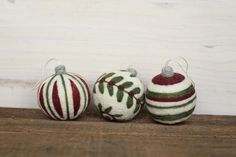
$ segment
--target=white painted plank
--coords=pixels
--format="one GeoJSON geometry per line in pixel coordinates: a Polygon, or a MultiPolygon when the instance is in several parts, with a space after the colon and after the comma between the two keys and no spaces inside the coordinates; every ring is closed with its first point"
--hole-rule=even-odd
{"type": "MultiPolygon", "coordinates": [[[[221,114],[236,115],[236,107],[234,99],[236,92],[236,10],[236,2],[232,0],[217,0],[213,1],[209,0],[118,0],[73,0],[69,1],[61,0],[49,0],[45,1],[39,0],[0,0],[0,87],[1,101],[0,106],[37,108],[35,92],[31,90],[31,86],[41,77],[41,65],[50,58],[57,58],[67,66],[68,71],[80,73],[89,81],[91,86],[99,75],[107,70],[123,68],[130,65],[136,67],[143,82],[148,83],[153,76],[160,72],[161,67],[168,58],[175,56],[184,56],[190,62],[190,75],[196,84],[198,95],[198,105],[195,113],[202,114],[221,114]]],[[[48,71],[52,72],[51,65],[48,71]]]]}

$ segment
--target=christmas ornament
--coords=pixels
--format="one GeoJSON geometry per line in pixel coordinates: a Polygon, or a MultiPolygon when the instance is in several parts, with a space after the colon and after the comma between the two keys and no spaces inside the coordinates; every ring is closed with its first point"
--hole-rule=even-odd
{"type": "Polygon", "coordinates": [[[60,65],[55,68],[55,74],[49,77],[41,83],[38,89],[38,103],[41,109],[47,116],[57,120],[71,120],[75,119],[85,111],[90,102],[90,95],[88,86],[86,82],[79,76],[71,73],[67,73],[65,69],[65,66],[61,65],[60,65]]]}
{"type": "Polygon", "coordinates": [[[137,77],[137,72],[133,69],[127,69],[129,70],[124,70],[106,73],[99,77],[95,84],[93,89],[94,101],[95,104],[101,114],[105,119],[117,121],[127,121],[133,119],[139,112],[144,103],[144,86],[141,82],[137,77]]]}
{"type": "Polygon", "coordinates": [[[155,76],[149,84],[147,88],[146,95],[146,101],[147,107],[153,119],[158,122],[166,124],[173,124],[181,122],[189,118],[193,112],[195,107],[196,101],[196,94],[193,82],[188,76],[187,71],[185,76],[179,73],[174,72],[171,66],[168,65],[169,61],[165,67],[162,70],[161,74],[155,76]]]}

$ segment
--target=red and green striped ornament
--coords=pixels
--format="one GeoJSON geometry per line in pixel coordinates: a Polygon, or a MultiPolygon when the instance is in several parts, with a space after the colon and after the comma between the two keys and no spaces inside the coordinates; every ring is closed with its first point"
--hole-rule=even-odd
{"type": "Polygon", "coordinates": [[[144,91],[144,86],[141,82],[137,77],[137,72],[133,69],[124,70],[108,72],[99,77],[95,84],[93,88],[93,93],[94,103],[103,118],[113,121],[127,121],[132,119],[138,114],[142,107],[144,103],[145,96],[144,95],[145,89],[144,91]]]}
{"type": "Polygon", "coordinates": [[[149,112],[154,120],[161,123],[168,124],[174,124],[179,123],[188,119],[194,111],[196,103],[196,94],[194,84],[190,78],[179,73],[175,73],[171,67],[167,65],[162,69],[162,73],[154,77],[147,87],[146,96],[146,105],[149,112]]]}
{"type": "Polygon", "coordinates": [[[79,76],[75,74],[69,73],[66,72],[65,67],[66,66],[60,65],[55,68],[55,74],[49,77],[41,83],[38,89],[38,102],[39,106],[43,112],[44,114],[53,119],[58,120],[73,120],[77,118],[85,111],[90,102],[90,95],[88,86],[84,79],[79,76]]]}

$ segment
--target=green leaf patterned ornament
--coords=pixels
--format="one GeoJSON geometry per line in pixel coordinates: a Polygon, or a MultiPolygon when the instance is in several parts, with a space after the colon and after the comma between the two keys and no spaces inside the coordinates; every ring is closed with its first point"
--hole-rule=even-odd
{"type": "Polygon", "coordinates": [[[132,69],[124,70],[106,73],[99,77],[95,84],[93,88],[94,103],[101,114],[105,119],[116,121],[127,121],[132,119],[138,114],[144,103],[145,96],[144,95],[144,86],[141,82],[136,76],[137,75],[136,70],[132,69]]]}

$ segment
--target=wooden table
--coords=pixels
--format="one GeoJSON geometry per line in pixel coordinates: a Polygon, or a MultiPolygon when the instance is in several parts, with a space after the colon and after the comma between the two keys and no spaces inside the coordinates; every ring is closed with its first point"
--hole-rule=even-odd
{"type": "Polygon", "coordinates": [[[187,122],[177,125],[171,126],[158,124],[151,120],[151,119],[145,110],[133,121],[124,123],[116,123],[105,121],[99,117],[94,108],[90,108],[88,112],[86,113],[76,121],[66,121],[66,122],[50,120],[45,117],[39,110],[33,109],[18,109],[0,108],[0,156],[3,157],[13,156],[22,157],[54,156],[59,157],[65,156],[66,157],[74,156],[79,157],[96,156],[107,157],[114,157],[118,156],[123,157],[146,157],[150,156],[165,157],[185,157],[183,156],[192,157],[196,156],[201,157],[208,156],[231,157],[236,157],[236,116],[216,116],[198,115],[192,116],[187,122]]]}

